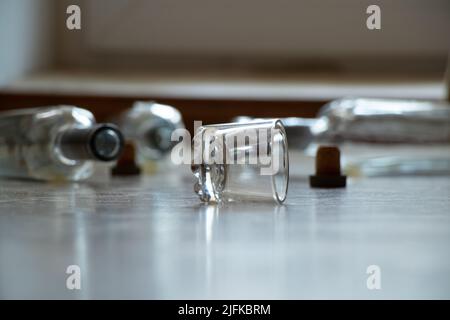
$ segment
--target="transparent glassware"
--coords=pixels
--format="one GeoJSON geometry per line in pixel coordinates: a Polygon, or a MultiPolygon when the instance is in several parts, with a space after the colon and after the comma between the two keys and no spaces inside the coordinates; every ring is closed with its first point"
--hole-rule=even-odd
{"type": "Polygon", "coordinates": [[[176,108],[166,105],[160,104],[150,101],[136,101],[130,109],[122,113],[119,117],[117,123],[123,132],[125,139],[134,143],[137,150],[137,163],[142,164],[148,161],[160,160],[168,154],[176,143],[171,140],[171,136],[173,131],[180,128],[184,128],[181,114],[176,108]]]}
{"type": "Polygon", "coordinates": [[[23,109],[0,112],[0,176],[6,177],[27,178],[42,180],[63,180],[76,181],[86,179],[92,175],[95,161],[113,161],[120,155],[123,145],[123,138],[121,133],[115,125],[107,124],[96,124],[93,114],[87,110],[71,106],[54,106],[28,109],[23,109]]]}
{"type": "Polygon", "coordinates": [[[232,123],[226,124],[208,125],[198,128],[193,140],[193,158],[192,171],[197,180],[193,189],[202,201],[217,203],[240,201],[259,201],[272,200],[279,204],[285,201],[288,189],[289,175],[289,162],[287,138],[284,128],[280,120],[275,119],[255,122],[247,124],[232,123]]]}
{"type": "MultiPolygon", "coordinates": [[[[320,110],[317,118],[313,119],[293,117],[282,119],[289,139],[291,148],[311,156],[315,154],[317,147],[322,144],[339,146],[343,154],[344,169],[356,175],[412,174],[419,173],[442,174],[443,168],[450,166],[450,104],[445,102],[386,99],[352,98],[346,98],[333,101],[327,104],[320,110]],[[417,170],[413,169],[417,163],[417,170]]],[[[246,117],[240,117],[236,120],[240,122],[260,121],[246,117]]]]}

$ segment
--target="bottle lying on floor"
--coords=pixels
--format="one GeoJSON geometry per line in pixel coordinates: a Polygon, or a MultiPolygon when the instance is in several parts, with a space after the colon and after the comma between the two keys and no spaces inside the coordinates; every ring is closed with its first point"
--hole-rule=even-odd
{"type": "Polygon", "coordinates": [[[115,125],[107,124],[96,124],[95,119],[90,111],[72,106],[56,106],[0,112],[0,176],[7,177],[28,178],[42,180],[67,180],[76,181],[86,179],[93,174],[95,161],[112,161],[118,158],[123,148],[123,138],[121,132],[115,125]]]}

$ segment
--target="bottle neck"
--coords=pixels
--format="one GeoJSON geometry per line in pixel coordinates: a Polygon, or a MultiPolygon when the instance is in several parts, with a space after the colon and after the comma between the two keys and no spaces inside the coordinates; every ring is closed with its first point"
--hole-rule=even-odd
{"type": "Polygon", "coordinates": [[[145,140],[149,148],[157,150],[162,153],[166,153],[166,152],[170,151],[174,143],[171,140],[171,135],[174,128],[170,126],[166,125],[162,125],[150,129],[146,131],[145,136],[145,140]]]}
{"type": "Polygon", "coordinates": [[[86,160],[109,161],[116,160],[120,155],[123,148],[123,137],[117,126],[110,124],[100,124],[87,128],[71,128],[61,132],[58,141],[59,150],[63,157],[72,160],[86,160]]]}
{"type": "Polygon", "coordinates": [[[169,152],[175,144],[171,139],[172,132],[177,128],[175,124],[171,122],[164,119],[154,119],[145,123],[139,128],[135,130],[137,134],[133,139],[134,139],[139,147],[140,151],[143,151],[148,155],[145,157],[158,159],[169,152]]]}
{"type": "Polygon", "coordinates": [[[291,146],[298,150],[305,150],[316,137],[316,132],[314,132],[314,127],[318,123],[318,119],[307,118],[292,117],[288,118],[283,118],[281,119],[285,129],[288,139],[290,147],[291,146]]]}

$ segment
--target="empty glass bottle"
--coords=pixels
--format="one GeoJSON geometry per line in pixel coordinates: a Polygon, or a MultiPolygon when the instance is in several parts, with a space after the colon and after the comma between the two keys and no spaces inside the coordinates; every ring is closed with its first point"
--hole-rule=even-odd
{"type": "Polygon", "coordinates": [[[133,142],[137,148],[137,163],[142,164],[148,161],[159,160],[169,153],[176,142],[171,141],[171,136],[173,131],[179,128],[184,128],[182,117],[179,111],[171,106],[159,104],[151,101],[136,101],[132,107],[121,114],[117,122],[127,140],[133,142]]]}
{"type": "Polygon", "coordinates": [[[71,106],[55,106],[49,107],[16,110],[0,112],[0,176],[38,179],[43,180],[68,180],[77,181],[87,178],[92,175],[94,168],[94,161],[111,161],[117,159],[121,152],[123,145],[123,138],[121,133],[115,125],[107,124],[96,124],[93,114],[87,110],[71,106]]]}
{"type": "MultiPolygon", "coordinates": [[[[296,150],[311,156],[315,155],[317,146],[322,144],[339,146],[343,154],[344,168],[347,174],[364,175],[430,174],[450,173],[450,105],[444,102],[384,99],[356,98],[346,98],[333,101],[325,105],[320,111],[317,118],[311,119],[294,117],[281,119],[286,130],[292,152],[296,150]]],[[[246,117],[239,117],[235,121],[244,122],[259,120],[246,117]]]]}

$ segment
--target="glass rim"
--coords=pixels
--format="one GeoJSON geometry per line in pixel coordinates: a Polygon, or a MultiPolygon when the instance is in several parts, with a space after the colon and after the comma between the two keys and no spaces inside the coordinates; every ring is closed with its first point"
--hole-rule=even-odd
{"type": "MultiPolygon", "coordinates": [[[[273,122],[276,129],[280,130],[283,138],[282,140],[283,156],[283,166],[284,170],[283,175],[283,183],[282,190],[278,190],[276,182],[276,177],[280,172],[277,173],[271,176],[272,187],[274,199],[278,204],[282,204],[286,199],[288,190],[289,180],[289,153],[287,137],[285,129],[283,124],[280,119],[274,119],[273,122]]],[[[272,144],[274,143],[275,136],[271,136],[272,144]]]]}

